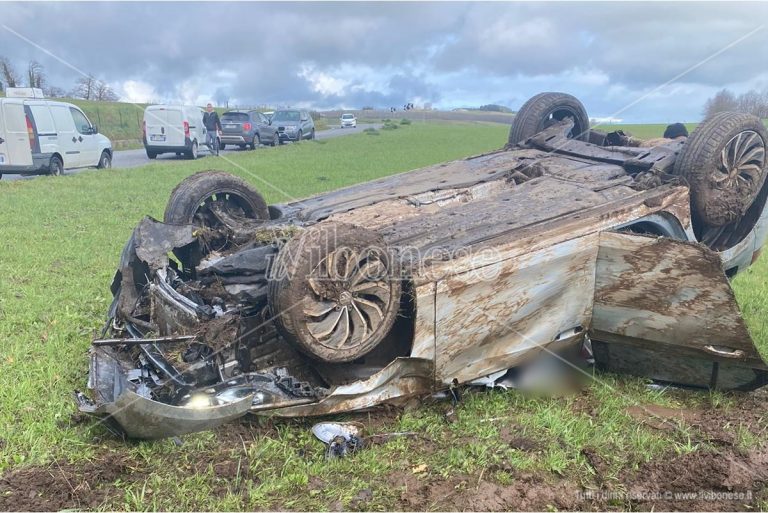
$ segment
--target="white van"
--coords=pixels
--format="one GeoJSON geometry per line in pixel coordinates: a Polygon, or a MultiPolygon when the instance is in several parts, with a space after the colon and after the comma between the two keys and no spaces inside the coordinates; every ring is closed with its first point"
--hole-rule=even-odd
{"type": "Polygon", "coordinates": [[[143,133],[143,141],[148,159],[154,159],[162,153],[175,153],[179,156],[183,154],[192,159],[197,159],[200,145],[205,144],[206,138],[206,132],[203,122],[203,111],[200,107],[177,105],[153,105],[147,107],[144,114],[143,133]]]}
{"type": "Polygon", "coordinates": [[[111,167],[113,151],[111,141],[99,133],[97,128],[77,106],[68,103],[45,100],[41,90],[29,88],[9,88],[6,92],[8,97],[0,99],[0,174],[15,174],[30,175],[41,174],[60,175],[67,169],[88,167],[107,168],[111,167]]]}

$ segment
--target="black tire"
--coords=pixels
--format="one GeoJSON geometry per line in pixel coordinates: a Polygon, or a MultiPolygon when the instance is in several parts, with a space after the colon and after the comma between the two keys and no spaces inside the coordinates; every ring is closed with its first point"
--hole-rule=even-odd
{"type": "Polygon", "coordinates": [[[278,135],[278,144],[280,145],[284,145],[285,143],[285,141],[281,138],[278,135]]]}
{"type": "Polygon", "coordinates": [[[64,174],[63,162],[60,157],[54,155],[51,159],[49,165],[49,175],[54,176],[60,176],[64,174]]]}
{"type": "Polygon", "coordinates": [[[198,158],[198,150],[199,150],[198,146],[197,141],[193,141],[191,149],[187,152],[185,152],[185,154],[188,159],[195,160],[198,158]]]}
{"type": "Polygon", "coordinates": [[[545,92],[532,97],[524,104],[514,118],[510,130],[508,140],[508,145],[515,145],[529,138],[561,120],[570,117],[574,119],[574,126],[570,135],[576,139],[586,141],[589,136],[589,120],[586,110],[581,102],[573,96],[565,93],[545,92]]]}
{"type": "Polygon", "coordinates": [[[146,154],[148,158],[148,159],[152,160],[156,159],[158,154],[152,151],[148,150],[146,150],[146,154]]]}
{"type": "Polygon", "coordinates": [[[694,219],[707,226],[719,227],[738,222],[745,214],[760,193],[766,178],[766,155],[768,148],[768,132],[760,119],[752,115],[726,112],[716,115],[705,121],[695,129],[683,147],[675,163],[674,174],[684,177],[690,186],[691,204],[694,219]]]}
{"type": "Polygon", "coordinates": [[[226,144],[222,143],[220,143],[219,148],[219,150],[224,150],[226,148],[226,144]]]}
{"type": "Polygon", "coordinates": [[[171,194],[164,213],[164,222],[171,224],[197,224],[203,226],[208,226],[212,225],[208,209],[212,201],[225,202],[225,206],[234,214],[254,219],[269,219],[269,214],[266,202],[261,195],[246,182],[240,178],[225,172],[215,171],[205,171],[189,176],[178,184],[171,194]]]}
{"type": "Polygon", "coordinates": [[[250,145],[249,145],[251,150],[255,150],[260,146],[261,142],[259,134],[255,134],[253,139],[250,145]]]}
{"type": "Polygon", "coordinates": [[[299,130],[298,135],[296,141],[299,142],[303,140],[303,131],[301,130],[299,130]]]}
{"type": "Polygon", "coordinates": [[[313,128],[310,134],[309,140],[315,140],[315,129],[313,128]]]}
{"type": "Polygon", "coordinates": [[[98,169],[110,169],[112,166],[112,158],[111,154],[107,151],[103,151],[100,157],[99,162],[97,166],[98,169]]]}
{"type": "Polygon", "coordinates": [[[238,145],[239,149],[244,150],[247,146],[247,144],[240,144],[238,145]]]}
{"type": "Polygon", "coordinates": [[[268,285],[269,304],[277,326],[285,338],[310,357],[327,362],[336,363],[353,361],[372,351],[390,331],[399,310],[401,290],[399,275],[394,268],[383,240],[378,234],[363,228],[347,224],[327,222],[312,226],[289,241],[282,249],[275,260],[268,285]],[[327,265],[329,260],[333,262],[330,271],[327,265]]]}
{"type": "Polygon", "coordinates": [[[279,143],[279,137],[276,132],[273,137],[273,139],[271,145],[273,147],[277,146],[279,143]]]}
{"type": "Polygon", "coordinates": [[[178,156],[182,156],[182,153],[180,152],[176,152],[175,154],[178,158],[178,156]]]}

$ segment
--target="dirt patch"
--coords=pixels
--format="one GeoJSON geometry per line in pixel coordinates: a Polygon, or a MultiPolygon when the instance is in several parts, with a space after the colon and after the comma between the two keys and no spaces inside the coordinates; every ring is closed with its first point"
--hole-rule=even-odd
{"type": "Polygon", "coordinates": [[[514,476],[512,484],[504,485],[466,475],[445,479],[415,476],[407,471],[390,476],[390,482],[393,487],[400,490],[400,507],[404,510],[423,511],[427,510],[450,511],[546,511],[555,508],[561,510],[579,509],[585,507],[580,493],[582,488],[571,482],[563,480],[552,481],[542,475],[530,474],[518,474],[514,476]]]}
{"type": "Polygon", "coordinates": [[[637,472],[625,476],[622,480],[626,486],[629,509],[639,509],[701,511],[723,511],[752,509],[757,507],[760,496],[765,493],[765,485],[768,480],[768,451],[762,450],[744,454],[731,450],[711,452],[700,451],[668,458],[658,458],[641,466],[637,472]]]}
{"type": "Polygon", "coordinates": [[[75,508],[89,510],[97,509],[106,499],[120,493],[113,484],[118,478],[124,480],[134,475],[124,458],[112,454],[108,454],[96,460],[76,464],[56,461],[45,467],[30,467],[9,472],[0,477],[0,511],[48,511],[75,508]]]}

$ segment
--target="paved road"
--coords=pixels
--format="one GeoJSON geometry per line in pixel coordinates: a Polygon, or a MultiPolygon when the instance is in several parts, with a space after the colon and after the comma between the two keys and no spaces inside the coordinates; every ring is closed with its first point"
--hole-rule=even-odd
{"type": "MultiPolygon", "coordinates": [[[[117,169],[138,167],[150,163],[143,148],[138,150],[132,150],[116,151],[113,160],[113,167],[117,169]]],[[[362,124],[355,128],[347,128],[343,129],[336,127],[324,131],[316,132],[316,139],[321,140],[362,132],[365,128],[370,127],[379,128],[381,125],[364,125],[362,124]]],[[[157,157],[156,161],[163,161],[186,160],[184,156],[177,157],[175,154],[165,154],[157,157]]],[[[230,146],[221,152],[222,155],[236,154],[240,152],[247,152],[251,150],[230,146]]],[[[208,156],[207,148],[203,145],[200,152],[201,157],[208,156]]]]}
{"type": "MultiPolygon", "coordinates": [[[[119,169],[134,168],[149,164],[151,161],[147,157],[144,149],[130,150],[115,151],[113,159],[113,167],[119,169]]],[[[349,128],[341,129],[339,126],[315,133],[318,140],[323,140],[356,133],[361,133],[364,129],[369,127],[380,128],[382,124],[362,124],[355,128],[349,128]]],[[[182,156],[178,157],[174,154],[165,154],[157,157],[156,161],[188,161],[182,156]]],[[[5,175],[1,179],[11,181],[21,179],[30,179],[35,177],[25,177],[17,175],[5,175]]],[[[228,155],[250,150],[242,150],[238,148],[228,149],[221,151],[222,155],[228,155]]],[[[201,146],[200,157],[207,157],[208,155],[205,145],[201,146]]],[[[67,170],[64,174],[75,174],[89,169],[78,169],[76,170],[67,170]]]]}

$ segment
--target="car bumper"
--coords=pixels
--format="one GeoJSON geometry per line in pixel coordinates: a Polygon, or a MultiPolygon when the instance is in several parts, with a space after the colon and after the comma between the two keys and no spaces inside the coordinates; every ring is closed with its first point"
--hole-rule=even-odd
{"type": "Polygon", "coordinates": [[[184,146],[174,145],[163,145],[155,144],[148,142],[145,138],[143,141],[145,150],[150,151],[157,154],[165,153],[182,152],[187,152],[192,150],[192,139],[186,138],[184,146]]]}
{"type": "Polygon", "coordinates": [[[223,133],[220,137],[221,144],[248,144],[252,142],[253,136],[244,135],[240,134],[229,134],[223,133]]]}
{"type": "Polygon", "coordinates": [[[281,141],[297,141],[298,139],[298,132],[279,132],[278,134],[281,141]]]}
{"type": "Polygon", "coordinates": [[[356,122],[344,122],[346,123],[342,123],[341,125],[343,128],[346,127],[356,127],[356,122]]]}
{"type": "Polygon", "coordinates": [[[33,164],[28,166],[0,165],[0,175],[7,174],[30,175],[35,175],[48,174],[50,162],[53,153],[37,153],[39,154],[32,154],[33,164]]]}

